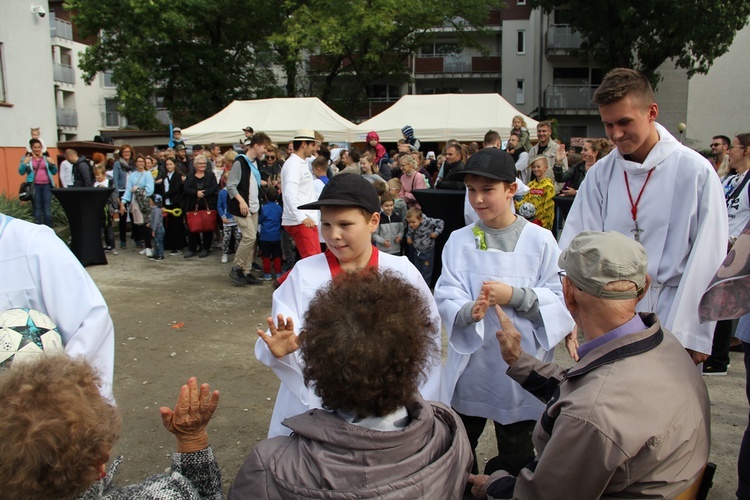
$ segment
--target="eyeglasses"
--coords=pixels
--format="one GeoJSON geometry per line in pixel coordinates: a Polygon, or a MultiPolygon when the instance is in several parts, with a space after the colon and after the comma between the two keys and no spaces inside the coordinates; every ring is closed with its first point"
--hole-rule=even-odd
{"type": "Polygon", "coordinates": [[[723,145],[723,143],[714,143],[710,144],[710,147],[718,147],[723,145]]]}
{"type": "Polygon", "coordinates": [[[267,161],[268,160],[271,160],[272,161],[276,159],[276,157],[274,156],[266,156],[267,161]]]}
{"type": "Polygon", "coordinates": [[[568,279],[565,271],[559,271],[558,274],[561,284],[564,284],[563,279],[565,278],[569,280],[571,284],[577,288],[577,289],[582,291],[582,289],[573,283],[573,281],[568,279]]]}

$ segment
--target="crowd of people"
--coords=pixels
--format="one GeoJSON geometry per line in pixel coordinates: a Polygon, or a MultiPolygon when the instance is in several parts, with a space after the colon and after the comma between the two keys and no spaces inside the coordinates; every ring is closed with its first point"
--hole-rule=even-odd
{"type": "MultiPolygon", "coordinates": [[[[634,70],[619,68],[608,73],[594,95],[609,140],[586,140],[580,153],[552,140],[552,123],[540,121],[534,146],[522,117],[516,117],[505,150],[496,131],[487,131],[482,146],[448,141],[440,154],[424,154],[412,126],[405,126],[397,148],[388,152],[373,131],[363,149],[329,147],[315,130],[299,130],[283,152],[263,133],[246,126],[242,154],[214,146],[189,158],[177,128],[172,151],[146,158],[123,145],[110,171],[117,193],[109,207],[120,216],[120,247],[127,247],[125,213],[130,218],[133,238],[149,258],[163,258],[163,244],[175,255],[207,257],[216,233],[221,234],[223,258],[236,249],[229,277],[240,286],[275,279],[268,330],[258,330],[254,355],[281,380],[266,440],[252,451],[232,482],[228,498],[463,498],[677,497],[701,484],[711,447],[709,396],[701,374],[720,375],[732,342],[732,323],[701,322],[698,306],[715,273],[750,221],[747,173],[750,168],[750,134],[714,137],[712,163],[680,143],[657,122],[658,109],[648,78],[634,70]],[[414,190],[434,188],[465,192],[467,226],[451,231],[442,253],[442,271],[431,291],[435,244],[446,223],[423,212],[414,190]],[[480,472],[476,455],[477,439],[491,420],[499,452],[480,472]],[[574,198],[558,241],[551,231],[556,196],[574,198]],[[196,232],[184,215],[202,208],[214,214],[215,226],[196,232]],[[552,363],[553,350],[563,342],[575,363],[569,370],[552,363]],[[448,333],[447,358],[443,364],[441,327],[448,333]],[[258,248],[264,263],[259,275],[252,274],[258,248]]],[[[219,395],[192,378],[181,388],[177,406],[160,410],[165,427],[178,438],[170,475],[154,476],[128,493],[115,491],[112,479],[118,462],[104,470],[119,428],[119,415],[107,405],[112,377],[111,353],[104,353],[103,389],[87,363],[100,363],[101,351],[78,350],[88,361],[49,356],[0,378],[0,430],[26,442],[0,451],[0,483],[11,485],[11,499],[46,492],[50,497],[119,498],[138,495],[142,488],[175,493],[175,498],[220,498],[221,477],[204,429],[217,407],[219,395]],[[41,433],[24,434],[32,416],[52,421],[41,433]],[[85,439],[71,433],[59,442],[48,439],[56,428],[83,429],[85,439]],[[32,449],[77,451],[54,463],[32,449]],[[94,442],[86,453],[78,452],[78,442],[94,442]]],[[[737,498],[750,498],[750,424],[739,451],[737,498]]],[[[41,158],[41,145],[33,140],[21,174],[51,178],[55,174],[41,158]]],[[[5,233],[23,236],[33,230],[3,218],[0,225],[0,249],[11,245],[5,233]]],[[[740,326],[737,335],[750,369],[748,334],[740,326]]],[[[55,313],[41,298],[33,304],[0,303],[4,307],[34,307],[55,313]]],[[[98,184],[107,178],[101,161],[91,169],[98,184]]],[[[54,237],[50,231],[33,231],[34,238],[54,237]]]]}

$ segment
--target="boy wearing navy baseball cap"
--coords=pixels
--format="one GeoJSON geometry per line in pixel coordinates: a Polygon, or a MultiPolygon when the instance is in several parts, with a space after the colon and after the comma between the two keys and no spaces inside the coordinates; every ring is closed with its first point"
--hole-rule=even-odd
{"type": "MultiPolygon", "coordinates": [[[[345,272],[355,272],[372,266],[382,271],[387,269],[399,274],[410,283],[419,288],[428,307],[424,312],[434,326],[433,337],[438,353],[441,346],[441,336],[439,316],[433,297],[414,265],[406,258],[380,252],[372,243],[372,233],[377,229],[380,217],[379,197],[373,185],[362,176],[354,174],[342,174],[332,178],[321,192],[318,201],[300,206],[301,210],[320,209],[321,232],[327,246],[326,253],[314,255],[297,262],[273,296],[272,316],[268,318],[269,331],[258,330],[259,339],[256,343],[255,352],[257,358],[276,372],[282,382],[280,386],[268,434],[269,438],[280,435],[289,435],[290,430],[281,424],[284,419],[321,406],[321,401],[312,388],[305,386],[296,338],[309,305],[316,292],[339,274],[345,272]]],[[[443,401],[441,369],[441,357],[436,356],[419,391],[425,399],[443,401]]],[[[373,325],[372,335],[377,335],[378,325],[373,325]]]]}
{"type": "MultiPolygon", "coordinates": [[[[509,471],[518,470],[535,458],[531,437],[534,426],[545,406],[504,373],[507,367],[498,357],[499,345],[494,333],[501,327],[493,306],[499,305],[521,333],[523,349],[546,361],[551,360],[554,348],[575,326],[564,304],[558,266],[559,249],[551,232],[516,216],[511,206],[517,187],[514,161],[508,153],[495,148],[486,148],[472,155],[458,176],[464,179],[470,204],[480,218],[477,222],[453,232],[445,245],[442,256],[442,272],[433,292],[450,340],[443,384],[451,404],[461,418],[474,449],[488,419],[493,421],[500,455],[490,463],[509,471]]],[[[474,475],[478,471],[475,456],[474,475]]]]}

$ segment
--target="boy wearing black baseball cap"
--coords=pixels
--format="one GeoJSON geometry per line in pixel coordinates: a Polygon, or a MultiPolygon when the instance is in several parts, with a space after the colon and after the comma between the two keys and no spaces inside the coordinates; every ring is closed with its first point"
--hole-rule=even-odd
{"type": "Polygon", "coordinates": [[[493,421],[500,455],[490,463],[506,470],[518,470],[535,458],[531,436],[536,422],[544,409],[544,405],[505,374],[507,366],[498,359],[499,345],[494,333],[500,328],[499,319],[492,306],[499,305],[521,333],[523,349],[546,361],[552,360],[554,346],[573,329],[574,323],[564,304],[557,262],[560,252],[552,233],[515,215],[512,208],[513,196],[517,190],[514,160],[508,153],[495,148],[486,148],[472,155],[458,176],[463,178],[468,190],[469,202],[480,219],[476,223],[452,232],[444,248],[442,258],[443,270],[433,292],[450,340],[444,380],[445,389],[452,406],[461,417],[474,449],[489,417],[493,421]]]}
{"type": "MultiPolygon", "coordinates": [[[[297,262],[273,296],[272,316],[268,318],[269,332],[258,331],[260,338],[256,343],[255,352],[257,358],[276,372],[282,382],[280,387],[271,421],[268,437],[290,434],[290,430],[282,426],[282,420],[322,405],[313,388],[305,386],[296,340],[302,320],[315,293],[341,272],[354,272],[369,267],[395,271],[407,281],[420,289],[430,310],[424,312],[434,326],[433,337],[438,353],[441,346],[440,320],[434,299],[417,270],[406,257],[400,257],[381,252],[372,244],[372,233],[377,229],[380,216],[379,198],[373,185],[362,176],[353,174],[344,174],[333,177],[323,189],[318,201],[297,207],[303,210],[320,209],[321,231],[327,247],[326,253],[311,256],[297,262]]],[[[445,401],[441,388],[441,358],[437,355],[419,391],[426,400],[445,401]]],[[[372,335],[377,335],[378,325],[373,325],[372,335]]]]}

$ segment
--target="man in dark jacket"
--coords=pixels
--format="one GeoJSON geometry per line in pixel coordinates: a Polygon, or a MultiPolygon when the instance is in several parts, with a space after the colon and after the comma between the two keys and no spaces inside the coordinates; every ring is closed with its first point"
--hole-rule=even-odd
{"type": "Polygon", "coordinates": [[[86,156],[79,156],[76,150],[72,149],[65,150],[65,156],[68,162],[70,162],[72,166],[73,176],[73,187],[94,187],[94,179],[92,166],[89,160],[84,157],[86,156]]]}

